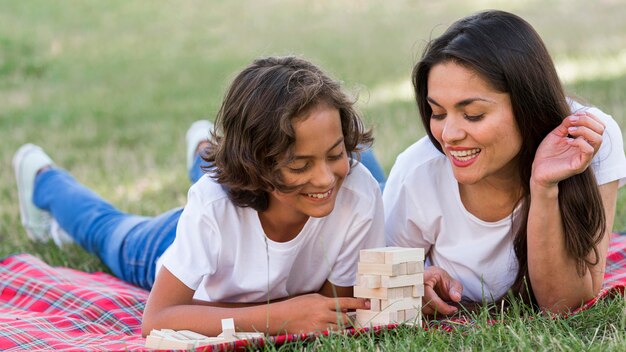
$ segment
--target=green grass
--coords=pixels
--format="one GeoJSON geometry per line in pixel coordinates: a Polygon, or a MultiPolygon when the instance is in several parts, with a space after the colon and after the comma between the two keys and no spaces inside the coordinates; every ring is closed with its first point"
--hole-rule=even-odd
{"type": "MultiPolygon", "coordinates": [[[[298,54],[317,62],[360,97],[359,107],[368,123],[375,128],[375,150],[387,172],[398,153],[424,134],[407,86],[412,66],[418,58],[425,42],[443,31],[453,20],[484,8],[500,8],[518,13],[534,25],[552,52],[568,90],[610,113],[626,128],[626,24],[623,20],[626,4],[615,0],[591,4],[586,1],[419,1],[210,1],[32,1],[8,0],[0,3],[0,161],[0,257],[19,252],[31,252],[53,265],[65,265],[89,271],[105,269],[97,259],[79,249],[61,251],[49,244],[34,244],[27,240],[20,224],[16,190],[10,162],[14,151],[26,141],[42,145],[58,163],[122,210],[150,215],[184,204],[188,183],[184,169],[184,133],[191,122],[201,117],[214,118],[225,89],[235,73],[257,56],[279,54],[298,54]]],[[[429,332],[401,329],[376,338],[327,338],[302,347],[309,349],[392,349],[409,350],[426,348],[458,350],[487,349],[623,350],[626,343],[623,297],[603,303],[571,320],[549,320],[536,316],[530,321],[511,315],[504,323],[485,328],[468,327],[454,333],[429,332]]],[[[615,230],[626,229],[626,191],[620,191],[615,230]]]]}

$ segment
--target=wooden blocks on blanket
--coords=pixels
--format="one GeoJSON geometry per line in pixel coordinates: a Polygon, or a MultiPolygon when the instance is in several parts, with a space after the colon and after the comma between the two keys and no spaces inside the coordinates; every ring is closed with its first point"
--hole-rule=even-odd
{"type": "Polygon", "coordinates": [[[371,305],[370,310],[356,309],[356,326],[365,327],[398,323],[421,324],[421,317],[422,297],[424,293],[423,277],[424,265],[424,250],[420,248],[386,247],[382,248],[360,250],[360,260],[358,264],[357,284],[354,288],[354,297],[369,298],[371,305]]]}
{"type": "Polygon", "coordinates": [[[242,339],[263,338],[265,334],[256,332],[242,332],[238,333],[235,331],[234,320],[232,319],[222,319],[222,333],[216,337],[210,337],[188,330],[181,330],[177,331],[169,329],[152,330],[146,339],[145,347],[152,349],[178,349],[189,350],[204,346],[223,343],[242,339]]]}

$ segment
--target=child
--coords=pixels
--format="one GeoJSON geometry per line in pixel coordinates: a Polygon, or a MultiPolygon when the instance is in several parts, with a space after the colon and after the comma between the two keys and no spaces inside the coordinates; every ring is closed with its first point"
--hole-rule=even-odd
{"type": "MultiPolygon", "coordinates": [[[[14,157],[23,222],[29,235],[35,239],[60,238],[63,231],[50,231],[50,215],[74,241],[99,256],[115,275],[134,284],[152,289],[145,309],[142,327],[145,336],[153,329],[191,330],[210,336],[221,333],[221,318],[234,318],[238,330],[277,333],[298,333],[337,328],[347,322],[346,310],[367,307],[366,300],[351,298],[360,248],[384,246],[381,196],[378,184],[364,167],[347,156],[372,143],[371,133],[365,130],[352,102],[337,83],[310,62],[294,57],[271,57],[256,60],[235,78],[226,95],[216,120],[216,129],[202,153],[208,171],[190,189],[185,210],[175,209],[154,218],[146,218],[122,213],[79,184],[67,173],[55,167],[49,157],[38,147],[26,144],[14,157]]],[[[187,136],[199,135],[193,128],[187,136]]],[[[197,142],[187,149],[193,151],[197,142]]]]}
{"type": "Polygon", "coordinates": [[[412,73],[418,107],[428,136],[411,146],[398,157],[386,185],[384,198],[388,244],[426,248],[430,265],[425,274],[425,313],[453,314],[457,309],[445,302],[465,300],[478,302],[499,300],[510,290],[548,311],[559,312],[575,308],[598,293],[602,285],[609,238],[615,212],[617,191],[626,176],[626,165],[620,129],[612,118],[595,108],[588,108],[566,98],[551,59],[541,39],[531,26],[518,16],[500,11],[487,11],[458,20],[442,35],[431,42],[412,73]]]}

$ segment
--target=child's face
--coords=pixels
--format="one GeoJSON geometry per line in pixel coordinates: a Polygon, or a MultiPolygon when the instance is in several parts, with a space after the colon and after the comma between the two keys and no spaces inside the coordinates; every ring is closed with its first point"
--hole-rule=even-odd
{"type": "Polygon", "coordinates": [[[297,190],[287,193],[276,191],[270,193],[269,212],[277,211],[283,216],[293,216],[289,221],[307,220],[309,216],[320,217],[329,215],[334,207],[337,194],[350,169],[348,157],[345,148],[339,111],[335,108],[325,104],[320,104],[308,111],[304,117],[294,119],[295,143],[293,149],[295,159],[281,170],[284,182],[289,186],[295,186],[297,190]]]}

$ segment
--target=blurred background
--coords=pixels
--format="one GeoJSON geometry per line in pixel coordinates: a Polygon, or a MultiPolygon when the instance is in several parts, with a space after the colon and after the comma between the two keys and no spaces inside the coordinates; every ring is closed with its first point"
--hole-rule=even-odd
{"type": "MultiPolygon", "coordinates": [[[[82,182],[125,211],[152,215],[184,204],[189,183],[185,172],[184,135],[190,123],[202,117],[213,120],[228,84],[237,72],[258,56],[296,54],[318,63],[359,97],[358,105],[367,123],[375,129],[375,152],[388,173],[398,153],[424,135],[413,101],[410,82],[411,70],[428,40],[441,34],[454,20],[484,9],[503,9],[517,14],[529,21],[542,36],[553,57],[567,92],[612,114],[624,130],[626,123],[626,1],[612,0],[586,1],[581,0],[433,1],[300,0],[282,1],[36,1],[4,0],[0,2],[0,246],[0,257],[17,252],[31,252],[54,264],[68,265],[87,270],[100,269],[98,261],[77,250],[63,253],[50,244],[34,244],[27,240],[20,224],[16,188],[10,161],[14,151],[26,141],[41,145],[59,165],[71,171],[82,182]]],[[[615,229],[626,229],[626,191],[621,190],[615,229]]]]}

